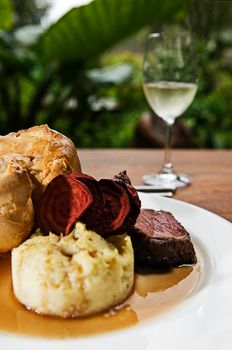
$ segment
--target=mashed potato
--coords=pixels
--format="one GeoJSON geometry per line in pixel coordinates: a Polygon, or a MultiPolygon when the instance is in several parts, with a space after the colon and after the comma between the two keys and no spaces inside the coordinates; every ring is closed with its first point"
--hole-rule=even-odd
{"type": "Polygon", "coordinates": [[[77,222],[75,229],[69,236],[59,237],[53,234],[46,236],[34,236],[12,251],[12,272],[14,293],[18,300],[28,308],[42,314],[53,315],[64,317],[77,317],[96,313],[118,304],[127,298],[133,286],[134,278],[134,263],[133,250],[129,236],[125,235],[115,236],[106,240],[94,232],[86,230],[85,225],[77,222]]]}

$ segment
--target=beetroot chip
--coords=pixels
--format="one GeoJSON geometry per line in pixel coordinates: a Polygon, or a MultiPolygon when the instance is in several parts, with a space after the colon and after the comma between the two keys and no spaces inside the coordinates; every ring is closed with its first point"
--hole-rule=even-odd
{"type": "Polygon", "coordinates": [[[88,175],[78,172],[58,176],[48,185],[39,202],[36,208],[36,213],[37,221],[43,233],[47,233],[52,232],[58,234],[69,234],[78,220],[86,224],[87,229],[93,230],[103,236],[122,233],[126,232],[134,225],[140,210],[140,201],[136,191],[130,184],[130,180],[125,171],[122,172],[112,180],[104,179],[98,181],[88,175]]]}
{"type": "Polygon", "coordinates": [[[72,176],[66,175],[59,175],[50,182],[42,196],[36,208],[37,221],[42,233],[47,233],[52,232],[59,235],[60,233],[69,234],[76,221],[89,207],[93,201],[93,196],[89,188],[83,183],[72,176]]]}
{"type": "Polygon", "coordinates": [[[122,228],[122,231],[128,231],[135,223],[140,212],[141,204],[141,202],[138,195],[136,190],[135,189],[131,184],[131,180],[128,176],[126,171],[121,171],[118,175],[114,176],[113,180],[119,185],[123,187],[126,191],[130,201],[131,209],[126,219],[122,228]]]}
{"type": "Polygon", "coordinates": [[[122,233],[121,229],[127,216],[131,209],[130,205],[130,201],[126,192],[124,189],[112,180],[103,179],[98,182],[103,193],[104,203],[104,216],[97,229],[101,235],[108,235],[113,234],[122,233]]]}
{"type": "Polygon", "coordinates": [[[79,220],[86,224],[86,228],[90,230],[93,230],[97,232],[96,230],[99,225],[98,223],[100,223],[103,219],[104,201],[102,192],[99,184],[97,180],[90,176],[82,173],[73,173],[68,176],[71,178],[73,178],[81,182],[87,186],[91,192],[94,200],[84,213],[79,217],[79,220]]]}
{"type": "Polygon", "coordinates": [[[122,171],[118,174],[114,176],[113,181],[118,182],[116,181],[121,182],[131,185],[131,181],[127,174],[126,170],[125,170],[123,171],[122,171]]]}
{"type": "Polygon", "coordinates": [[[120,182],[122,183],[120,185],[124,187],[126,191],[130,201],[131,209],[124,223],[124,227],[121,229],[127,232],[136,222],[137,218],[139,215],[141,206],[141,202],[137,193],[137,192],[134,187],[128,184],[120,182]]]}

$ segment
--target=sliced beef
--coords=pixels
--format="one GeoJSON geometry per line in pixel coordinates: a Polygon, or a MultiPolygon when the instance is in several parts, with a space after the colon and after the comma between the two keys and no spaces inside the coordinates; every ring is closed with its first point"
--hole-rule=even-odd
{"type": "Polygon", "coordinates": [[[162,211],[164,210],[157,211],[150,209],[142,209],[134,227],[130,232],[135,255],[135,263],[153,266],[176,266],[184,264],[192,264],[196,262],[196,257],[193,245],[189,235],[185,228],[180,224],[170,212],[162,211]]]}

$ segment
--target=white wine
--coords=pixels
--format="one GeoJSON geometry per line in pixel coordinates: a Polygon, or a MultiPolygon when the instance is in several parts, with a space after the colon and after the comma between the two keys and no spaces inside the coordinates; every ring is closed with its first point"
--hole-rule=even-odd
{"type": "Polygon", "coordinates": [[[197,89],[197,85],[194,83],[172,82],[161,81],[157,82],[151,82],[143,84],[145,94],[148,101],[150,105],[153,110],[159,117],[168,122],[172,124],[178,116],[185,112],[185,111],[189,106],[192,102],[196,93],[197,89]]]}

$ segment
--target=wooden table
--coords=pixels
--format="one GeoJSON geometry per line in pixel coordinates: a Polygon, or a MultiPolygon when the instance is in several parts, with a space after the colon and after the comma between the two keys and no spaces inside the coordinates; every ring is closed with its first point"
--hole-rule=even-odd
{"type": "MultiPolygon", "coordinates": [[[[223,217],[232,222],[232,150],[173,150],[173,160],[176,171],[188,174],[192,178],[193,184],[183,189],[179,189],[173,198],[182,200],[199,206],[207,209],[223,217]]],[[[139,149],[117,150],[112,149],[110,150],[79,150],[78,152],[82,166],[82,171],[88,174],[92,175],[98,179],[103,178],[111,178],[120,171],[126,169],[134,185],[142,184],[141,176],[146,174],[160,170],[163,159],[163,151],[150,149],[146,150],[139,149]]]]}

